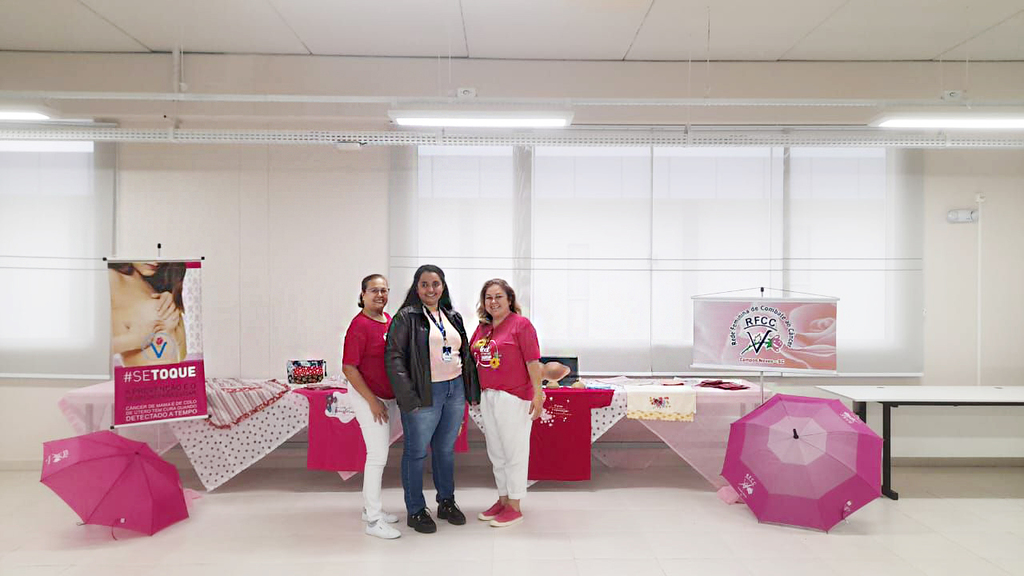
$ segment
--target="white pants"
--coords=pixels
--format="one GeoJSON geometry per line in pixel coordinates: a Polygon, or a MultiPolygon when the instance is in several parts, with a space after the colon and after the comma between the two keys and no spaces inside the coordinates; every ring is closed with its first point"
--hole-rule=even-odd
{"type": "MultiPolygon", "coordinates": [[[[371,523],[380,519],[382,512],[381,490],[383,470],[386,464],[390,443],[390,426],[388,422],[382,423],[375,422],[370,407],[365,398],[353,389],[349,389],[351,406],[361,429],[367,452],[362,490],[367,521],[371,523]]],[[[379,399],[387,407],[389,419],[399,418],[396,400],[379,399]]]]}
{"type": "Polygon", "coordinates": [[[481,405],[487,453],[493,467],[493,472],[499,496],[507,497],[514,500],[521,500],[526,494],[532,421],[529,413],[531,402],[502,391],[488,389],[482,391],[481,405]]]}

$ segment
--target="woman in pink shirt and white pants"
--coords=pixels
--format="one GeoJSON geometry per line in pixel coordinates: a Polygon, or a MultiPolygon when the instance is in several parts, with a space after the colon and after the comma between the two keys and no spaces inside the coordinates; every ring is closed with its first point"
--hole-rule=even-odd
{"type": "Polygon", "coordinates": [[[373,273],[362,280],[358,305],[362,310],[353,319],[346,333],[343,352],[342,370],[350,385],[349,394],[351,405],[361,429],[367,453],[364,471],[363,493],[364,503],[362,518],[366,523],[365,531],[368,535],[384,539],[398,538],[402,534],[389,524],[398,522],[397,516],[385,512],[382,507],[381,494],[382,478],[390,444],[390,417],[397,417],[397,406],[394,393],[387,375],[384,360],[386,336],[392,318],[383,310],[388,302],[389,289],[386,277],[373,273]]]}
{"type": "Polygon", "coordinates": [[[523,520],[520,504],[526,494],[532,422],[540,416],[544,401],[539,344],[536,332],[531,322],[521,314],[513,289],[503,279],[491,279],[483,285],[478,308],[479,324],[471,339],[471,352],[476,363],[482,392],[481,404],[487,453],[492,465],[498,492],[498,501],[477,517],[495,527],[511,526],[523,520]]]}

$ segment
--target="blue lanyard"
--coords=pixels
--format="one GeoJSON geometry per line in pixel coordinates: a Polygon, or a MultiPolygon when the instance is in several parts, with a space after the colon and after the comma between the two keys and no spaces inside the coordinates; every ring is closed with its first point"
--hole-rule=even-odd
{"type": "Polygon", "coordinates": [[[443,312],[439,309],[439,316],[442,318],[439,320],[435,319],[430,311],[424,306],[423,310],[425,312],[432,322],[439,330],[442,336],[443,342],[446,347],[447,345],[446,332],[443,323],[443,312]]]}

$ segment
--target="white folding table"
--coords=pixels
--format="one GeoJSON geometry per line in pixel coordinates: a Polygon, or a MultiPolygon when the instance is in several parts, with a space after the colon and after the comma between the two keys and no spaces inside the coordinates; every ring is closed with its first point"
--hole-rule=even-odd
{"type": "Polygon", "coordinates": [[[898,493],[891,488],[891,409],[900,406],[1024,406],[1024,386],[818,386],[819,389],[848,399],[853,402],[853,408],[863,421],[867,422],[867,403],[874,402],[881,404],[883,412],[882,427],[883,446],[882,479],[882,493],[893,500],[898,499],[898,493]]]}

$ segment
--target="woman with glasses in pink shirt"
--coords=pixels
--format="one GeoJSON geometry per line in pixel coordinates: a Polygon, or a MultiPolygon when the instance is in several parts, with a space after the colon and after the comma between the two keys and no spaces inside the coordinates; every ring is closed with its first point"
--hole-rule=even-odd
{"type": "Polygon", "coordinates": [[[384,539],[400,538],[401,533],[390,524],[398,521],[398,517],[383,510],[381,496],[382,477],[390,445],[390,419],[397,414],[397,404],[385,367],[386,336],[392,319],[384,310],[388,302],[389,289],[386,277],[373,273],[362,280],[358,305],[362,310],[352,320],[345,336],[342,370],[350,385],[350,402],[361,429],[367,453],[364,471],[363,492],[364,504],[362,518],[366,523],[365,531],[368,535],[384,539]]]}

